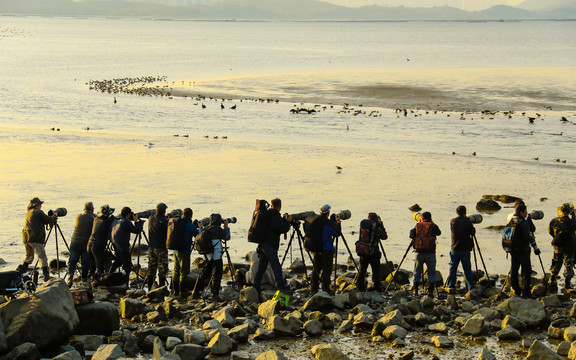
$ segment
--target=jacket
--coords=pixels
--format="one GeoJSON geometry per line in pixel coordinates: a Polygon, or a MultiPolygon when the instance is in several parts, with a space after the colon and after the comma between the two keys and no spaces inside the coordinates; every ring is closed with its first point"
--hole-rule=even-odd
{"type": "Polygon", "coordinates": [[[150,216],[148,220],[148,233],[149,247],[152,249],[166,249],[166,245],[168,224],[168,219],[163,215],[155,214],[150,216]]]}
{"type": "Polygon", "coordinates": [[[451,236],[451,250],[458,251],[472,251],[474,245],[472,237],[475,235],[475,229],[472,223],[468,217],[464,216],[459,216],[450,220],[451,236]]]}
{"type": "Polygon", "coordinates": [[[266,239],[265,243],[277,250],[279,249],[280,235],[285,233],[289,231],[290,227],[290,223],[285,219],[281,215],[279,211],[273,208],[267,210],[268,219],[269,219],[267,228],[266,239]]]}
{"type": "Polygon", "coordinates": [[[44,244],[45,240],[45,225],[51,224],[55,223],[56,219],[55,217],[51,217],[46,214],[40,209],[32,208],[26,212],[25,219],[25,225],[22,231],[23,235],[23,242],[26,243],[28,242],[33,243],[40,243],[44,244]]]}
{"type": "Polygon", "coordinates": [[[136,221],[134,225],[128,218],[124,218],[122,219],[116,220],[112,223],[111,230],[111,238],[115,245],[117,249],[123,252],[129,251],[130,245],[130,237],[132,233],[137,234],[142,231],[142,221],[136,221]]]}
{"type": "Polygon", "coordinates": [[[324,224],[322,234],[322,251],[333,252],[335,251],[334,244],[334,238],[340,236],[340,230],[338,224],[333,221],[329,220],[324,224]]]}
{"type": "Polygon", "coordinates": [[[111,225],[114,219],[111,217],[98,214],[96,218],[94,219],[92,228],[92,232],[88,243],[100,248],[104,248],[110,238],[110,231],[111,225]]]}
{"type": "Polygon", "coordinates": [[[84,247],[86,246],[90,238],[92,231],[95,214],[88,212],[84,212],[77,215],[75,219],[75,227],[71,239],[71,243],[76,243],[84,247]]]}
{"type": "Polygon", "coordinates": [[[534,247],[536,246],[535,239],[531,230],[530,226],[529,221],[524,219],[517,216],[513,216],[509,223],[515,226],[514,235],[512,243],[513,248],[512,252],[521,252],[530,251],[530,246],[534,247]]]}

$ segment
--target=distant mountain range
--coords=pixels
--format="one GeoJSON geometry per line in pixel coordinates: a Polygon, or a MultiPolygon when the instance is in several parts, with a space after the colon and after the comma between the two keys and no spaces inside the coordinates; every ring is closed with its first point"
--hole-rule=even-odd
{"type": "Polygon", "coordinates": [[[0,14],[5,15],[91,16],[148,17],[152,18],[250,20],[341,20],[397,21],[408,20],[501,20],[536,19],[565,19],[576,20],[576,0],[527,0],[516,7],[498,5],[485,10],[469,12],[453,7],[444,6],[440,7],[420,8],[399,6],[395,7],[367,6],[356,8],[344,7],[321,1],[310,0],[226,0],[210,3],[185,6],[169,6],[151,2],[138,2],[119,0],[84,1],[60,0],[0,0],[0,14]]]}

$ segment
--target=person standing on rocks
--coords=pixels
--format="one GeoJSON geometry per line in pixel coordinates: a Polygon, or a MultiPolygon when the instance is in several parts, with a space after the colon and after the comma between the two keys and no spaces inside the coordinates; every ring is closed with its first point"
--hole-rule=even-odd
{"type": "Polygon", "coordinates": [[[552,244],[554,248],[554,252],[550,269],[551,274],[549,282],[550,289],[557,290],[556,276],[557,277],[564,263],[564,276],[565,278],[564,289],[568,290],[572,289],[571,280],[574,275],[574,255],[576,248],[576,221],[570,217],[574,210],[573,204],[565,203],[558,208],[558,216],[551,220],[548,230],[550,235],[553,237],[552,244]]]}
{"type": "Polygon", "coordinates": [[[356,280],[356,287],[361,291],[366,291],[366,277],[368,266],[369,264],[372,271],[373,287],[373,291],[382,292],[380,265],[381,254],[379,244],[380,246],[380,240],[386,240],[388,237],[385,229],[379,216],[376,213],[372,212],[368,214],[367,219],[362,220],[360,224],[359,238],[359,242],[368,243],[368,253],[360,254],[357,246],[357,251],[360,258],[360,267],[357,279],[356,280]]]}
{"type": "Polygon", "coordinates": [[[51,225],[56,223],[57,215],[49,216],[41,210],[43,202],[38,197],[34,197],[29,203],[25,217],[25,225],[22,231],[23,237],[23,241],[25,248],[25,257],[22,265],[18,266],[18,271],[22,273],[27,271],[34,258],[34,254],[36,254],[41,264],[44,277],[44,281],[48,281],[50,277],[49,266],[45,249],[45,225],[51,225]]]}
{"type": "Polygon", "coordinates": [[[428,279],[427,294],[432,297],[434,293],[434,289],[436,280],[436,257],[435,253],[436,247],[436,237],[442,234],[438,226],[432,222],[431,212],[424,212],[421,219],[411,231],[409,236],[412,240],[410,245],[416,251],[414,277],[414,295],[418,295],[418,289],[421,283],[423,276],[423,267],[426,263],[428,279]]]}
{"type": "Polygon", "coordinates": [[[87,249],[90,256],[90,273],[94,281],[100,280],[104,273],[106,247],[110,237],[110,230],[114,217],[111,215],[114,213],[115,209],[106,204],[101,206],[100,210],[93,222],[92,231],[88,242],[87,249]]]}
{"type": "Polygon", "coordinates": [[[166,214],[167,205],[163,203],[159,203],[156,207],[156,213],[150,216],[148,220],[148,238],[149,242],[148,261],[148,273],[146,279],[146,283],[149,291],[151,290],[156,278],[158,272],[159,286],[164,286],[166,283],[166,277],[168,270],[168,251],[166,247],[166,242],[168,225],[168,221],[166,214]]]}
{"type": "Polygon", "coordinates": [[[113,222],[111,230],[111,236],[116,253],[115,263],[112,269],[116,269],[120,263],[121,264],[125,274],[125,282],[128,283],[132,267],[130,249],[130,238],[131,234],[139,234],[142,230],[142,223],[139,219],[138,215],[133,213],[129,207],[123,207],[121,210],[121,218],[113,222]]]}
{"type": "Polygon", "coordinates": [[[70,254],[68,264],[68,278],[67,283],[70,288],[73,284],[74,274],[79,260],[81,259],[81,278],[82,282],[87,282],[90,265],[90,260],[87,248],[88,242],[92,232],[92,229],[95,216],[94,211],[94,206],[92,202],[86,202],[85,204],[83,213],[77,214],[75,221],[75,226],[70,243],[70,254]]]}
{"type": "Polygon", "coordinates": [[[455,287],[456,283],[456,274],[459,263],[462,263],[462,267],[465,275],[466,288],[469,290],[474,287],[474,282],[471,268],[470,253],[473,249],[474,245],[473,238],[475,234],[475,229],[471,221],[466,215],[467,210],[465,206],[461,205],[455,209],[458,216],[450,221],[451,235],[450,267],[448,281],[448,291],[452,293],[456,291],[455,287]]]}
{"type": "Polygon", "coordinates": [[[320,251],[314,252],[314,259],[311,281],[311,293],[317,293],[319,286],[319,281],[321,276],[322,289],[330,294],[334,293],[330,289],[330,280],[335,249],[334,244],[334,238],[340,235],[339,225],[341,220],[337,214],[333,221],[329,218],[331,206],[326,204],[321,207],[318,219],[315,219],[311,225],[311,230],[314,237],[318,231],[321,243],[320,251]],[[318,225],[319,231],[314,230],[318,225]]]}
{"type": "Polygon", "coordinates": [[[223,262],[222,258],[223,254],[223,246],[222,241],[229,240],[230,238],[230,230],[228,226],[228,219],[223,220],[220,214],[215,214],[210,215],[210,224],[202,230],[208,232],[206,235],[211,239],[213,248],[212,252],[206,255],[208,262],[203,269],[201,276],[197,280],[192,295],[193,298],[197,298],[200,296],[200,292],[207,286],[209,281],[211,281],[212,301],[218,301],[223,269],[223,262]]]}
{"type": "Polygon", "coordinates": [[[516,208],[514,215],[507,225],[515,228],[512,240],[511,261],[510,278],[511,286],[517,296],[521,296],[525,298],[531,298],[531,286],[530,282],[531,276],[530,246],[534,249],[535,255],[540,255],[541,252],[536,243],[528,221],[526,219],[528,215],[526,206],[520,203],[516,208]],[[519,276],[518,271],[522,266],[522,288],[520,288],[519,281],[519,276]]]}
{"type": "Polygon", "coordinates": [[[199,231],[196,225],[192,220],[193,212],[191,208],[185,208],[183,211],[183,217],[175,222],[177,227],[181,221],[184,228],[183,231],[183,236],[182,247],[177,249],[173,249],[174,261],[174,268],[172,280],[172,289],[175,296],[181,296],[182,298],[186,298],[191,294],[187,289],[185,280],[190,272],[190,259],[192,250],[193,238],[198,235],[199,231]]]}
{"type": "Polygon", "coordinates": [[[259,262],[257,271],[254,280],[254,288],[260,293],[260,286],[265,272],[269,263],[270,263],[276,282],[278,290],[286,291],[291,289],[286,284],[283,277],[281,265],[278,258],[278,252],[280,239],[280,235],[288,232],[290,228],[290,224],[292,220],[291,216],[287,214],[283,217],[280,213],[282,206],[281,199],[276,198],[271,201],[271,208],[267,210],[267,217],[268,221],[266,233],[266,237],[263,243],[258,245],[257,251],[259,256],[259,262]]]}

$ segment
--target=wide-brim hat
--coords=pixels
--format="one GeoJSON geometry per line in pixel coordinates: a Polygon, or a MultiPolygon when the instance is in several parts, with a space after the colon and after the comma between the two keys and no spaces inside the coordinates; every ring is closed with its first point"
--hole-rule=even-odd
{"type": "Polygon", "coordinates": [[[100,213],[105,216],[109,216],[113,214],[115,210],[116,209],[112,208],[107,204],[103,205],[102,205],[100,209],[100,213]]]}
{"type": "Polygon", "coordinates": [[[39,205],[42,205],[44,201],[41,201],[38,197],[34,197],[36,198],[31,199],[29,204],[28,207],[29,209],[39,205]]]}

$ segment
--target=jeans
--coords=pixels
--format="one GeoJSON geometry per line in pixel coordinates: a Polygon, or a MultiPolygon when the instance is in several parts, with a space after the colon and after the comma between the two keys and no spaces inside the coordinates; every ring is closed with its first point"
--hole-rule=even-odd
{"type": "Polygon", "coordinates": [[[314,253],[314,263],[311,282],[311,290],[314,292],[318,290],[319,284],[319,279],[321,275],[322,286],[323,290],[330,293],[330,280],[332,269],[332,264],[334,257],[334,252],[328,251],[323,251],[314,253]]]}
{"type": "Polygon", "coordinates": [[[360,256],[360,268],[357,279],[356,283],[357,287],[360,291],[366,291],[366,282],[365,280],[367,272],[368,266],[369,264],[372,270],[372,275],[374,290],[381,291],[381,287],[380,266],[381,253],[379,251],[367,256],[360,256]]]}
{"type": "Polygon", "coordinates": [[[83,279],[87,278],[90,265],[90,260],[88,256],[87,245],[77,242],[70,242],[70,254],[68,264],[68,269],[69,275],[72,279],[78,263],[81,257],[81,276],[83,279]]]}
{"type": "Polygon", "coordinates": [[[98,277],[103,275],[104,271],[105,261],[105,245],[98,245],[92,242],[88,242],[88,250],[90,257],[90,272],[94,277],[98,277]]]}
{"type": "Polygon", "coordinates": [[[428,280],[428,284],[434,284],[436,281],[436,257],[435,253],[416,253],[415,261],[414,278],[414,283],[420,283],[422,279],[423,273],[423,265],[426,264],[427,268],[428,280]]]}
{"type": "Polygon", "coordinates": [[[473,277],[471,268],[470,251],[450,250],[450,266],[448,282],[448,288],[454,288],[456,283],[456,274],[459,263],[462,263],[462,267],[465,275],[465,280],[467,289],[473,289],[474,285],[473,277]]]}
{"type": "Polygon", "coordinates": [[[42,268],[48,267],[49,265],[44,245],[43,243],[24,242],[25,250],[25,254],[24,262],[30,264],[33,262],[35,252],[40,262],[42,268]]]}
{"type": "Polygon", "coordinates": [[[204,268],[202,272],[201,276],[197,281],[194,292],[199,294],[205,287],[207,282],[211,280],[211,290],[213,295],[216,296],[219,294],[220,289],[220,285],[222,277],[223,267],[223,262],[221,258],[218,260],[209,260],[207,264],[204,268]]]}
{"type": "Polygon", "coordinates": [[[531,293],[530,279],[531,281],[531,258],[530,260],[531,251],[529,247],[526,248],[515,251],[510,252],[511,257],[511,261],[510,278],[511,286],[514,290],[517,295],[521,294],[525,296],[531,293]],[[522,267],[521,274],[522,272],[522,294],[520,290],[518,272],[521,266],[522,267]]]}
{"type": "Polygon", "coordinates": [[[259,262],[257,271],[254,278],[254,286],[259,293],[261,291],[260,287],[263,276],[266,270],[269,262],[273,271],[278,289],[285,289],[285,283],[283,277],[281,266],[278,257],[278,249],[264,243],[259,245],[257,250],[259,257],[259,262]]]}

